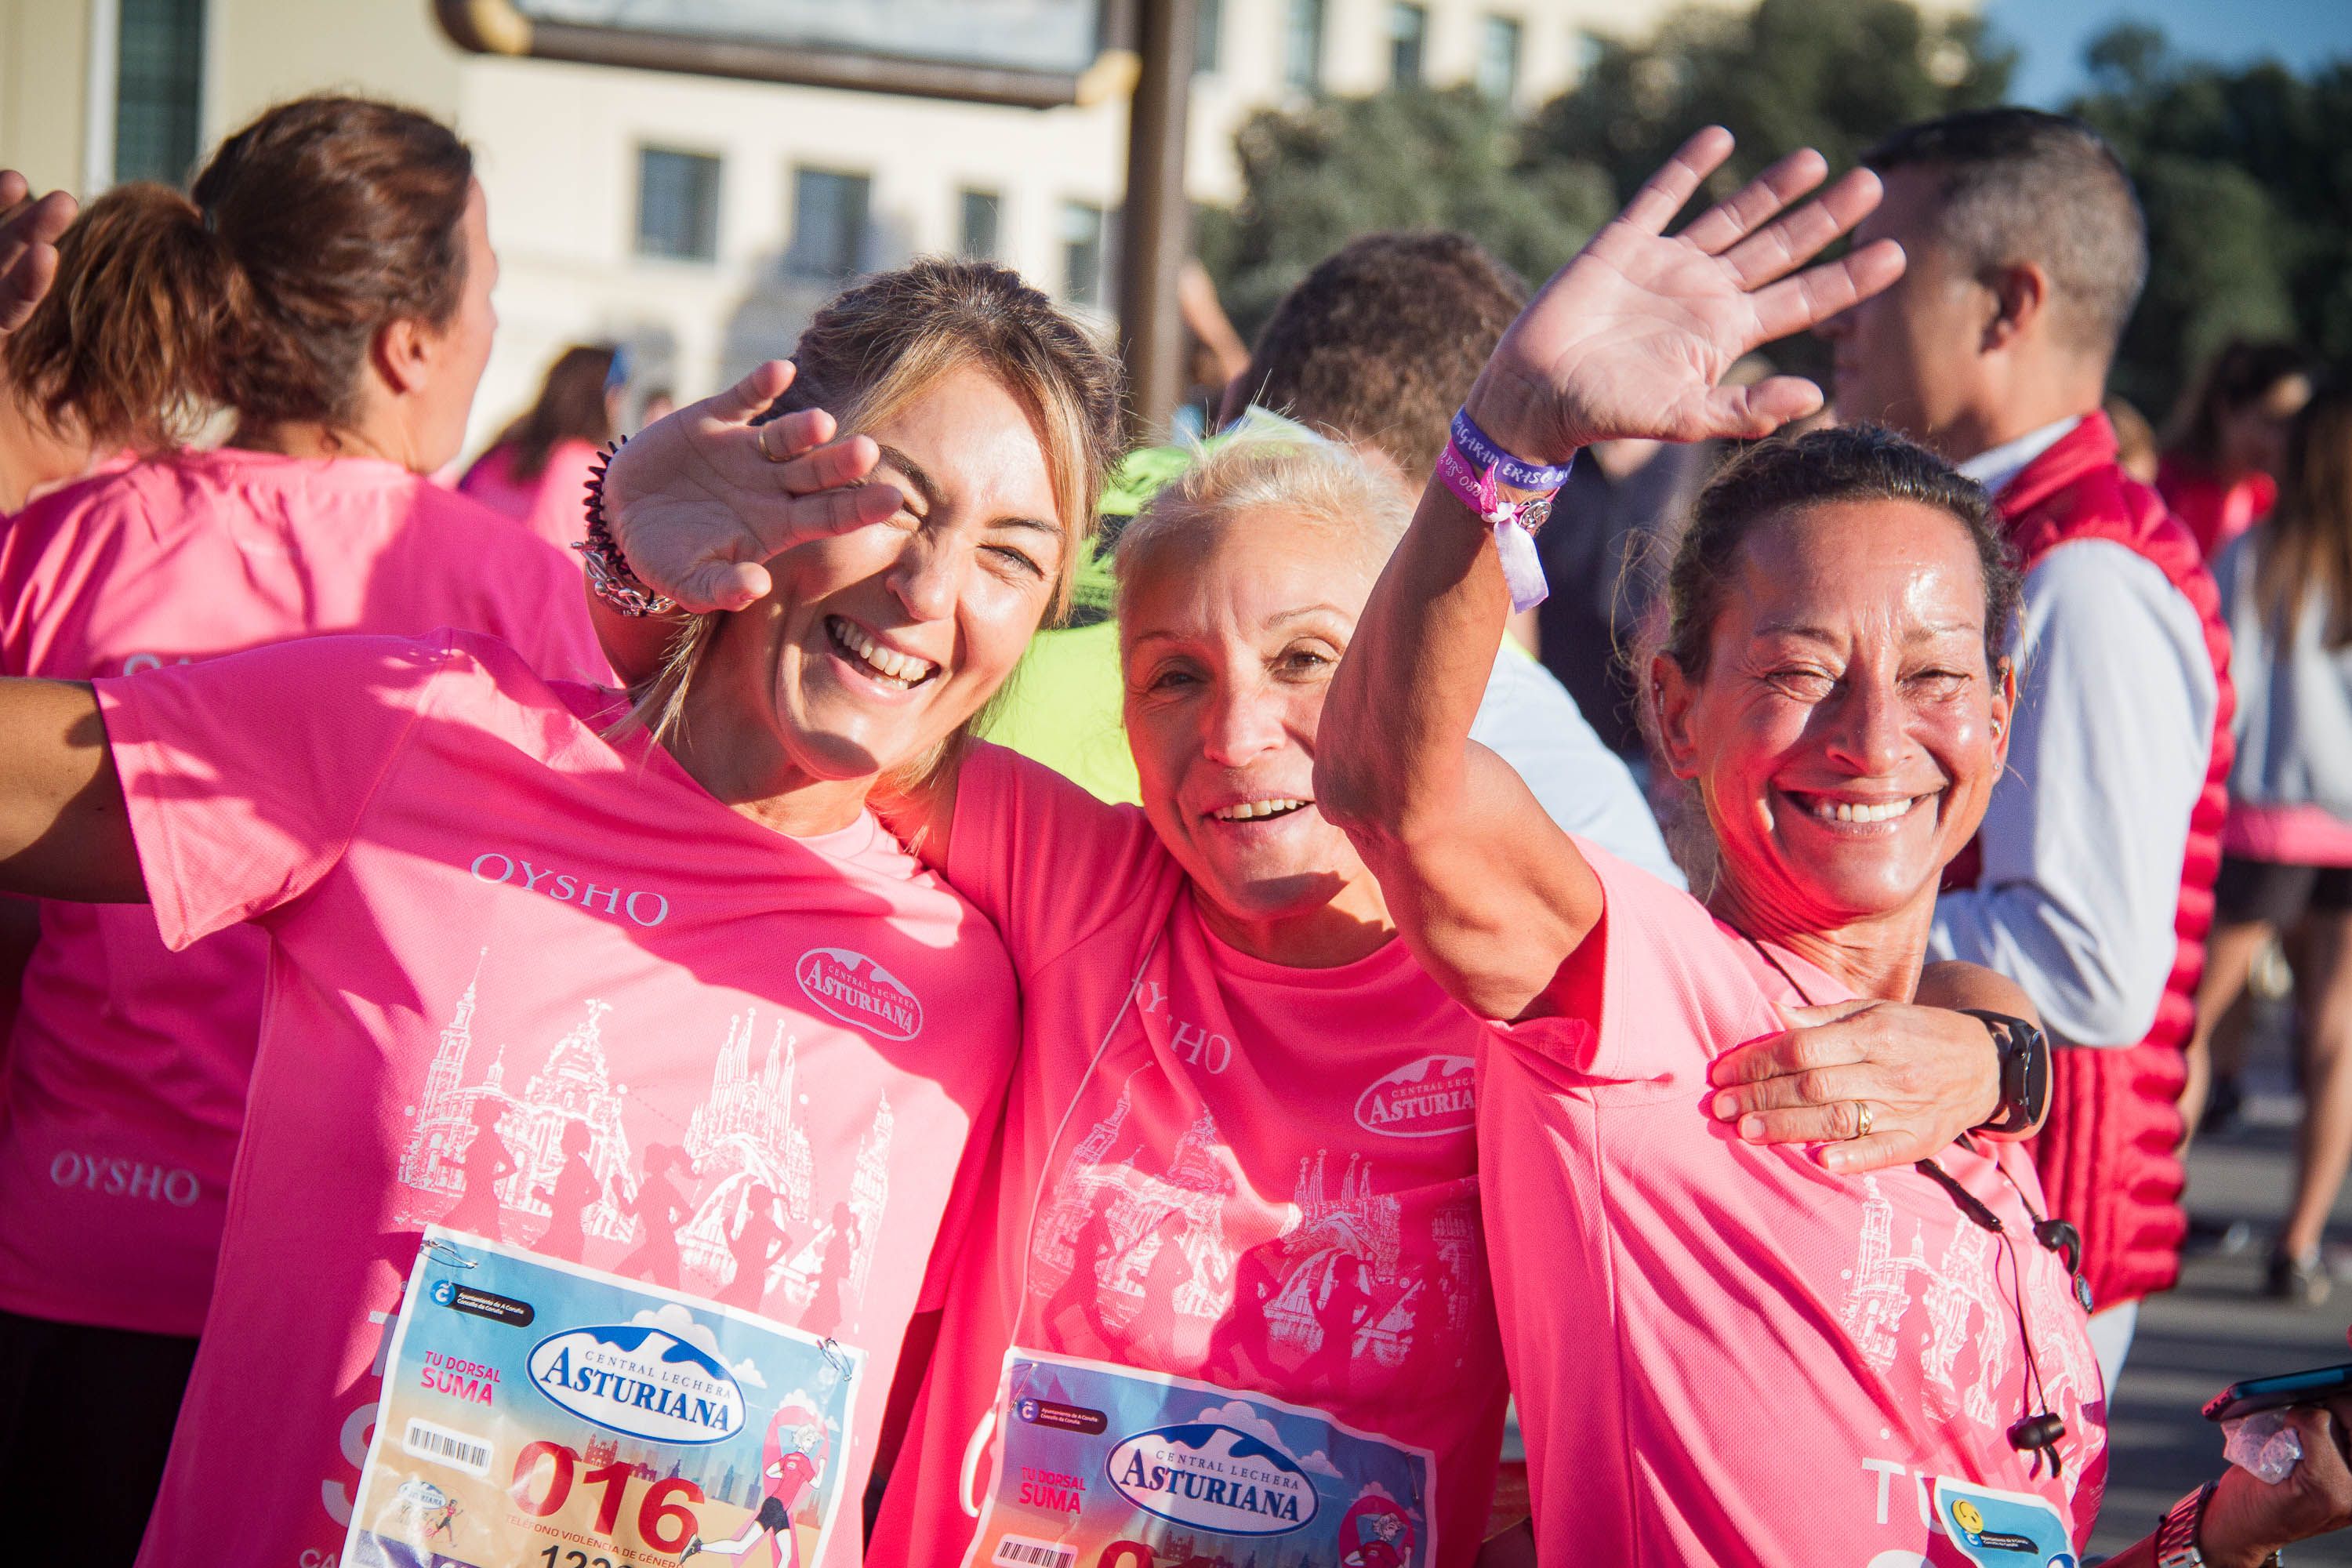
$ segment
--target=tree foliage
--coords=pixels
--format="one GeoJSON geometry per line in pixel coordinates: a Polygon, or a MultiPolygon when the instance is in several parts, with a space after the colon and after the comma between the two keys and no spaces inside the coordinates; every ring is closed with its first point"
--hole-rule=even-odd
{"type": "Polygon", "coordinates": [[[2177,58],[2156,29],[2128,25],[2107,31],[2085,51],[2093,89],[2069,107],[2112,140],[2134,174],[2150,225],[2151,272],[2148,289],[2126,334],[2115,377],[2118,391],[2160,414],[2201,361],[2231,335],[2294,334],[2336,361],[2352,360],[2352,62],[2336,62],[2302,77],[2273,62],[2228,68],[2177,58]]]}
{"type": "Polygon", "coordinates": [[[1733,158],[1710,184],[1709,196],[1725,195],[1787,151],[1811,145],[1841,169],[1899,125],[1955,110],[2001,102],[2015,64],[2015,53],[1990,41],[1975,16],[1928,19],[1908,0],[1763,0],[1749,11],[1698,4],[1672,12],[1645,41],[1596,37],[1596,55],[1579,83],[1540,112],[1530,136],[1533,155],[1593,161],[1604,167],[1622,201],[1692,132],[1715,122],[1731,129],[1739,144],[1733,158]]]}
{"type": "MultiPolygon", "coordinates": [[[[1245,334],[1308,267],[1355,234],[1373,228],[1441,226],[1470,232],[1533,280],[1549,274],[1692,132],[1710,122],[1729,126],[1740,147],[1706,195],[1720,196],[1789,149],[1815,146],[1839,169],[1904,123],[2004,100],[2017,58],[1972,16],[1925,15],[1908,0],[1762,0],[1747,11],[1698,3],[1673,12],[1643,40],[1599,37],[1580,81],[1521,124],[1468,89],[1404,91],[1255,115],[1238,135],[1247,195],[1233,214],[1204,214],[1202,253],[1245,334]]],[[[2158,415],[2200,362],[2229,336],[2295,333],[2332,358],[2352,363],[2352,61],[2299,76],[2273,62],[2230,68],[2177,58],[2155,29],[2128,24],[2109,30],[2085,51],[2092,89],[2069,107],[2110,137],[2132,172],[2148,215],[2151,280],[2118,356],[2116,388],[2158,415]]],[[[1792,341],[1770,351],[1790,369],[1822,369],[1817,346],[1792,341]]]]}
{"type": "Polygon", "coordinates": [[[1441,226],[1468,232],[1535,282],[1557,268],[1687,134],[1713,121],[1730,126],[1741,149],[1716,185],[1726,192],[1782,151],[1811,144],[1840,163],[1902,122],[2000,98],[2014,58],[1988,43],[1976,19],[1925,20],[1907,0],[1765,0],[1749,13],[1698,3],[1672,14],[1646,43],[1595,38],[1595,57],[1580,85],[1522,124],[1469,89],[1401,91],[1256,114],[1237,135],[1246,195],[1233,214],[1203,214],[1202,252],[1239,328],[1251,333],[1304,270],[1354,235],[1376,228],[1441,226]]]}
{"type": "Polygon", "coordinates": [[[1321,100],[1299,111],[1261,110],[1236,135],[1246,194],[1226,229],[1209,216],[1202,247],[1204,261],[1217,277],[1227,310],[1245,335],[1254,334],[1279,299],[1307,269],[1357,234],[1383,229],[1444,228],[1469,233],[1533,282],[1562,265],[1615,208],[1608,183],[1595,167],[1559,158],[1531,166],[1522,158],[1518,128],[1504,111],[1471,89],[1400,90],[1363,99],[1321,100]]]}

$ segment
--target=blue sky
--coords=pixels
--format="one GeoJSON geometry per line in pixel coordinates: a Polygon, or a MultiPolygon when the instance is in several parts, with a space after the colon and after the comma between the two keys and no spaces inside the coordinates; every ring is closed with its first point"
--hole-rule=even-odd
{"type": "Polygon", "coordinates": [[[2083,45],[2117,20],[2134,19],[2161,26],[2178,52],[2236,63],[2272,55],[2298,68],[2352,54],[2352,0],[1983,0],[1982,14],[2024,53],[2012,92],[2020,101],[2053,106],[2084,85],[2080,62],[2083,45]]]}

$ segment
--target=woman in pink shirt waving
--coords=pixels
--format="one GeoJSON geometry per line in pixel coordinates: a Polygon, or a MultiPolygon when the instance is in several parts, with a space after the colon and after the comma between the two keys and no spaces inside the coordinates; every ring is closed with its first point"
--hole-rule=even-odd
{"type": "MultiPolygon", "coordinates": [[[[866,805],[884,773],[918,775],[949,752],[1066,588],[1116,426],[1116,366],[1041,294],[988,264],[929,262],[867,279],[819,312],[800,342],[798,393],[839,411],[853,437],[813,410],[752,428],[794,373],[773,363],[631,444],[663,478],[629,494],[653,514],[723,490],[732,510],[795,533],[771,595],[696,624],[692,656],[636,695],[547,675],[480,632],[314,639],[84,682],[0,681],[0,861],[15,891],[138,903],[174,949],[244,922],[263,941],[269,978],[210,1309],[141,1560],[146,1566],[340,1559],[378,1410],[388,1332],[425,1226],[460,1214],[484,1239],[711,1302],[722,1296],[831,1341],[863,1373],[818,1487],[847,1509],[797,1510],[793,1550],[828,1568],[858,1561],[856,1517],[900,1343],[926,1293],[934,1238],[959,1230],[966,1151],[992,1131],[1017,1033],[1013,976],[993,931],[885,833],[866,805]]],[[[484,1529],[511,1511],[474,1498],[467,1515],[484,1529]]],[[[502,1496],[517,1457],[506,1445],[489,1484],[502,1496]]],[[[636,1531],[623,1510],[595,1530],[636,1531]]]]}
{"type": "MultiPolygon", "coordinates": [[[[1798,153],[1670,239],[1664,226],[1731,149],[1717,130],[1696,137],[1532,303],[1498,346],[1455,428],[1462,500],[1440,469],[1334,683],[1317,789],[1380,876],[1410,943],[1454,994],[1511,1028],[1489,1051],[1477,1115],[1499,1320],[1529,1445],[1537,1544],[1546,1563],[1825,1564],[2074,1563],[2091,1531],[2104,1476],[2105,1395],[2069,1274],[2078,1240],[2044,1213],[2030,1162],[1975,1138],[1916,1163],[1864,1173],[1797,1148],[1753,1144],[1717,1120],[1781,1098],[1726,1088],[1728,1055],[1799,1005],[1879,1007],[1914,995],[1943,864],[1974,834],[2001,763],[2014,684],[2003,655],[2019,587],[1979,491],[1921,449],[1867,427],[1765,446],[1729,467],[1703,497],[1670,574],[1665,642],[1643,677],[1664,763],[1689,787],[1717,867],[1705,904],[1548,826],[1518,782],[1467,738],[1480,660],[1511,607],[1503,552],[1517,504],[1593,439],[1755,437],[1819,405],[1817,390],[1790,379],[1717,388],[1742,352],[1891,283],[1902,257],[1885,242],[1791,279],[1789,258],[1876,204],[1873,176],[1849,174],[1811,208],[1779,214],[1827,172],[1817,154],[1798,153]]],[[[2167,1563],[2247,1563],[2352,1516],[2341,1423],[2350,1405],[2297,1414],[2306,1459],[2276,1488],[2235,1469],[2167,1521],[2167,1563]]],[[[1850,1067],[1815,1063],[1815,1135],[1867,1146],[1880,1106],[1850,1067]]],[[[2111,1562],[2154,1563],[2154,1539],[2111,1562]]]]}
{"type": "MultiPolygon", "coordinates": [[[[548,675],[597,679],[603,670],[569,559],[425,478],[454,456],[493,339],[496,266],[470,152],[438,121],[385,103],[324,96],[276,107],[223,142],[185,195],[155,184],[125,184],[96,199],[58,242],[58,281],[7,342],[3,386],[31,426],[124,455],[94,476],[41,495],[0,531],[0,673],[77,679],[132,675],[322,632],[423,633],[446,625],[498,635],[548,675]],[[205,420],[226,425],[226,445],[199,451],[177,444],[205,420]]],[[[146,912],[48,902],[26,973],[0,1092],[0,1467],[59,1501],[79,1544],[127,1559],[156,1483],[212,1286],[236,1144],[262,1016],[267,945],[257,931],[225,931],[178,953],[166,950],[146,912]],[[135,1394],[95,1406],[79,1394],[96,1367],[136,1367],[135,1394]],[[86,1410],[92,1428],[59,1430],[57,1413],[86,1410]],[[114,1462],[92,1468],[76,1457],[103,1442],[114,1462]]]]}

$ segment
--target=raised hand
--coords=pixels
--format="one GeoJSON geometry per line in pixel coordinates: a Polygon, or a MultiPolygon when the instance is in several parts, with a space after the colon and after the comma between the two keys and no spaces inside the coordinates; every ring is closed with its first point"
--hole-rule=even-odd
{"type": "Polygon", "coordinates": [[[79,211],[74,199],[61,191],[33,200],[27,181],[17,171],[0,169],[0,336],[22,327],[54,279],[58,259],[56,244],[79,211]]]}
{"type": "Polygon", "coordinates": [[[1826,177],[1827,163],[1811,149],[1792,153],[1672,237],[1664,226],[1733,150],[1730,132],[1714,126],[1695,135],[1533,300],[1499,343],[1469,402],[1473,417],[1510,453],[1531,461],[1558,462],[1596,440],[1645,437],[1675,441],[1760,437],[1822,406],[1821,390],[1801,377],[1775,376],[1748,387],[1724,387],[1722,378],[1740,357],[1763,343],[1811,328],[1895,282],[1905,265],[1899,246],[1881,240],[1832,263],[1797,269],[1867,216],[1881,199],[1879,180],[1866,170],[1853,171],[1801,209],[1785,211],[1826,177]]]}
{"type": "Polygon", "coordinates": [[[612,460],[604,489],[604,514],[614,539],[636,576],[690,612],[741,609],[768,593],[772,583],[763,563],[797,545],[887,521],[899,511],[903,500],[894,486],[867,479],[880,458],[876,443],[862,435],[835,441],[835,421],[824,410],[803,410],[759,426],[751,422],[792,384],[793,366],[771,360],[710,399],[680,408],[632,438],[612,460]]]}

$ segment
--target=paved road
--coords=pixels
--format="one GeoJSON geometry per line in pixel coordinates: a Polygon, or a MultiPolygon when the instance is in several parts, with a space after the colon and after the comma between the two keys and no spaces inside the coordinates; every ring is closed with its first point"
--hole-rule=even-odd
{"type": "MultiPolygon", "coordinates": [[[[2219,1430],[2198,1414],[2203,1402],[2232,1380],[2352,1360],[2344,1336],[2352,1314],[2352,1281],[2341,1282],[2328,1303],[2311,1310],[2271,1301],[2260,1296],[2263,1263],[2290,1179],[2292,1135],[2299,1106],[2288,1083],[2283,1050],[2273,1043],[2249,1067],[2249,1125],[2227,1136],[2200,1142],[2190,1155],[2189,1204],[2200,1216],[2249,1219],[2258,1229],[2255,1244],[2237,1258],[2191,1258],[2178,1289],[2148,1302],[2110,1413],[2111,1471],[2094,1552],[2112,1552],[2147,1533],[2172,1502],[2221,1469],[2219,1430]]],[[[2288,1551],[2292,1564],[2352,1564],[2352,1531],[2288,1551]]],[[[2352,1236],[2352,1204],[2338,1200],[2338,1232],[2352,1236]]]]}

